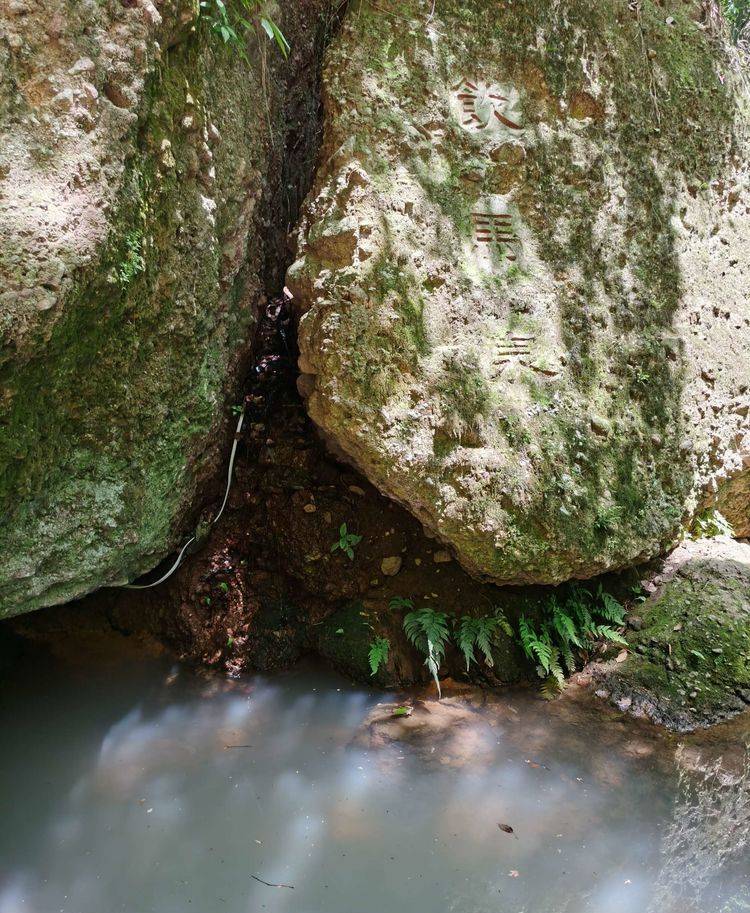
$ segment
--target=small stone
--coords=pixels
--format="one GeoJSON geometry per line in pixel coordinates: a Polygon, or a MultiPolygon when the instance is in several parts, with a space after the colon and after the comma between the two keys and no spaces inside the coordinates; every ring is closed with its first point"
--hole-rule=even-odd
{"type": "Polygon", "coordinates": [[[629,710],[632,705],[632,698],[628,696],[629,697],[624,697],[616,701],[616,706],[623,712],[629,710]]]}
{"type": "Polygon", "coordinates": [[[638,616],[631,616],[628,620],[628,624],[631,629],[635,631],[639,631],[643,629],[644,624],[642,619],[638,616]]]}
{"type": "Polygon", "coordinates": [[[95,70],[95,66],[94,61],[87,57],[83,57],[78,59],[68,70],[68,75],[76,75],[95,70]]]}
{"type": "Polygon", "coordinates": [[[381,562],[381,572],[386,576],[392,577],[398,574],[402,566],[402,558],[399,556],[390,556],[385,558],[381,562]]]}
{"type": "Polygon", "coordinates": [[[608,420],[602,416],[598,415],[592,415],[590,419],[590,424],[593,431],[598,434],[603,435],[608,435],[611,430],[611,426],[608,420]]]}
{"type": "Polygon", "coordinates": [[[438,550],[433,553],[433,559],[434,563],[448,563],[452,561],[452,557],[450,553],[446,550],[438,550]]]}
{"type": "Polygon", "coordinates": [[[356,485],[348,485],[348,490],[352,493],[359,496],[364,497],[366,493],[362,488],[356,485]]]}

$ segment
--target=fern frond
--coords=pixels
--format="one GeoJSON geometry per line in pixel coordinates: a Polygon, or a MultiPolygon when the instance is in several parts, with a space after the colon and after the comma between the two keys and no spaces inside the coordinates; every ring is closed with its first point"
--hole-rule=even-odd
{"type": "Polygon", "coordinates": [[[388,658],[390,646],[390,641],[384,637],[377,637],[371,642],[368,657],[372,676],[376,675],[381,665],[386,663],[388,658]]]}
{"type": "Polygon", "coordinates": [[[536,633],[530,622],[526,618],[523,614],[519,620],[519,634],[523,650],[528,659],[534,660],[535,654],[532,645],[537,639],[536,633]]]}
{"type": "Polygon", "coordinates": [[[628,642],[623,635],[610,626],[606,625],[598,625],[596,628],[596,633],[598,637],[607,641],[624,646],[628,646],[628,642]]]}
{"type": "Polygon", "coordinates": [[[485,617],[476,620],[476,643],[484,657],[486,665],[491,668],[495,665],[492,653],[492,643],[498,627],[500,623],[497,618],[485,617]]]}
{"type": "Polygon", "coordinates": [[[572,644],[580,648],[582,645],[575,622],[556,602],[553,609],[552,625],[558,635],[560,642],[566,645],[572,644]]]}
{"type": "Polygon", "coordinates": [[[471,663],[476,661],[474,650],[474,645],[476,641],[476,632],[475,619],[469,616],[463,616],[459,622],[456,638],[459,647],[466,661],[466,671],[469,671],[471,663]]]}
{"type": "Polygon", "coordinates": [[[505,614],[500,607],[494,607],[494,618],[496,619],[501,630],[510,638],[514,638],[514,631],[505,614]]]}
{"type": "Polygon", "coordinates": [[[440,665],[444,656],[449,636],[448,617],[446,613],[436,611],[430,608],[423,608],[408,613],[404,618],[403,625],[408,640],[419,650],[426,655],[426,664],[436,683],[439,697],[441,697],[441,692],[438,675],[440,665]]]}
{"type": "Polygon", "coordinates": [[[615,597],[603,590],[600,583],[597,595],[599,603],[596,610],[597,614],[615,626],[623,625],[625,620],[625,609],[615,597]]]}
{"type": "Polygon", "coordinates": [[[522,645],[527,656],[531,659],[537,661],[544,672],[549,673],[549,667],[552,651],[552,644],[548,633],[544,628],[540,637],[530,623],[522,616],[518,626],[521,633],[522,645]]]}
{"type": "Polygon", "coordinates": [[[565,677],[560,662],[560,650],[553,646],[551,652],[549,666],[549,671],[551,675],[558,683],[561,689],[565,686],[565,677]]]}
{"type": "Polygon", "coordinates": [[[545,700],[555,700],[561,694],[564,689],[565,685],[560,683],[560,682],[554,675],[550,675],[545,679],[540,688],[540,693],[545,700]]]}
{"type": "Polygon", "coordinates": [[[562,661],[569,674],[572,674],[576,669],[576,664],[574,655],[569,643],[565,642],[560,644],[560,652],[562,661]]]}
{"type": "Polygon", "coordinates": [[[414,605],[412,600],[399,597],[393,597],[389,603],[389,608],[394,611],[405,609],[413,609],[414,605]]]}
{"type": "Polygon", "coordinates": [[[425,665],[426,664],[433,677],[437,688],[438,696],[438,700],[440,700],[442,696],[440,683],[438,675],[439,669],[439,661],[436,655],[435,647],[431,640],[428,637],[427,642],[428,651],[425,665]]]}

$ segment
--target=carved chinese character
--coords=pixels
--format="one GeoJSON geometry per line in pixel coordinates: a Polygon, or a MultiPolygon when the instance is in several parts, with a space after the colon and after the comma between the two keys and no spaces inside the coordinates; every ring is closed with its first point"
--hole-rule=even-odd
{"type": "Polygon", "coordinates": [[[513,90],[508,90],[463,78],[454,88],[455,97],[462,126],[467,130],[472,132],[489,131],[493,132],[507,130],[513,132],[523,131],[518,116],[514,110],[518,102],[518,93],[513,90]]]}
{"type": "Polygon", "coordinates": [[[523,364],[527,364],[527,360],[524,356],[531,356],[531,344],[536,338],[533,334],[513,333],[497,346],[497,353],[494,359],[494,363],[499,366],[509,364],[515,361],[519,361],[523,364]]]}
{"type": "MultiPolygon", "coordinates": [[[[475,239],[477,243],[493,245],[502,249],[519,242],[519,239],[513,228],[511,215],[507,213],[480,212],[472,212],[472,219],[474,227],[475,239]]],[[[508,260],[514,261],[518,258],[512,248],[506,250],[505,254],[508,260]]]]}

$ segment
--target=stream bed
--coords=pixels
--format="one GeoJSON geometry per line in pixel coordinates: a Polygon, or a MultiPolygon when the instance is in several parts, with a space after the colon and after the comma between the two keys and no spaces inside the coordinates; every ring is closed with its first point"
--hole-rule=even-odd
{"type": "Polygon", "coordinates": [[[4,673],[0,691],[0,913],[260,913],[491,913],[731,913],[750,910],[750,778],[747,767],[750,721],[746,716],[709,734],[680,739],[609,710],[579,689],[548,705],[531,690],[489,696],[456,687],[439,705],[426,693],[394,716],[394,697],[353,685],[322,667],[306,663],[289,673],[236,680],[195,672],[161,656],[128,651],[83,651],[85,660],[33,645],[4,673]]]}

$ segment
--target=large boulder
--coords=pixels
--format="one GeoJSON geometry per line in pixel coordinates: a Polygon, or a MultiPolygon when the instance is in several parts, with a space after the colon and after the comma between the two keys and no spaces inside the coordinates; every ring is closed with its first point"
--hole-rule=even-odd
{"type": "MultiPolygon", "coordinates": [[[[0,617],[65,600],[104,584],[122,583],[150,568],[179,540],[200,480],[216,472],[228,425],[226,405],[248,353],[250,330],[264,291],[265,265],[272,256],[271,199],[281,188],[285,93],[301,61],[284,62],[264,35],[243,56],[196,19],[199,3],[186,0],[9,0],[0,5],[0,548],[0,617]]],[[[303,1],[291,5],[287,27],[311,37],[323,3],[303,1]]]]}
{"type": "Polygon", "coordinates": [[[660,552],[718,487],[733,481],[734,514],[748,516],[750,345],[750,203],[747,102],[733,51],[701,2],[580,0],[556,3],[404,0],[396,13],[366,1],[353,12],[329,54],[324,78],[326,122],[322,162],[300,231],[298,258],[286,277],[300,311],[300,386],[310,414],[330,444],[453,549],[467,570],[500,583],[557,582],[622,567],[660,552]]]}
{"type": "Polygon", "coordinates": [[[737,542],[727,537],[685,542],[669,556],[659,577],[657,590],[644,605],[638,631],[629,638],[634,653],[625,663],[597,672],[610,699],[620,707],[680,731],[687,731],[726,719],[750,707],[750,545],[737,542]]]}

